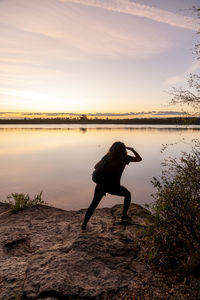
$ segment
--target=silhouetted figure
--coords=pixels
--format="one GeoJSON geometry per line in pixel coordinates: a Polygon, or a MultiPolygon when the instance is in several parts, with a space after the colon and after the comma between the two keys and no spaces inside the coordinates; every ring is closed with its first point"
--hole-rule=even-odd
{"type": "Polygon", "coordinates": [[[124,143],[120,142],[115,142],[110,148],[107,154],[95,165],[95,169],[97,169],[103,165],[102,178],[98,182],[95,188],[94,195],[92,202],[89,207],[86,213],[82,226],[82,230],[85,230],[88,222],[94,211],[98,205],[102,198],[107,193],[114,195],[120,196],[124,196],[124,204],[123,211],[121,219],[126,221],[131,219],[127,214],[127,212],[131,202],[131,195],[130,191],[120,184],[121,176],[126,165],[127,165],[131,162],[138,162],[142,160],[141,156],[132,148],[126,147],[124,143]],[[127,149],[133,152],[134,156],[127,155],[127,149]]]}

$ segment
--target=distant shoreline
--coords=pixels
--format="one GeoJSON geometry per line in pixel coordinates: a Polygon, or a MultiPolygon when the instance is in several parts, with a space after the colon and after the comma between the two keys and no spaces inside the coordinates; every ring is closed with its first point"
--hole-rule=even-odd
{"type": "Polygon", "coordinates": [[[21,119],[0,119],[0,124],[55,124],[89,124],[107,124],[134,125],[200,125],[200,117],[183,117],[185,118],[177,117],[174,117],[170,118],[145,118],[123,119],[92,119],[72,118],[74,119],[66,118],[43,118],[25,119],[27,118],[21,119]]]}

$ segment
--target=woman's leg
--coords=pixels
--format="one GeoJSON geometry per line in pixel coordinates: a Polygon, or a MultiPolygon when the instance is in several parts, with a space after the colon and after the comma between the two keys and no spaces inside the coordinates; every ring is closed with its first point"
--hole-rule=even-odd
{"type": "Polygon", "coordinates": [[[105,191],[101,185],[97,184],[95,188],[94,196],[92,201],[85,215],[84,221],[83,222],[82,229],[85,229],[89,220],[91,217],[94,211],[98,205],[102,198],[105,194],[105,191]]]}
{"type": "Polygon", "coordinates": [[[107,192],[114,195],[120,196],[124,196],[124,204],[123,211],[122,215],[125,217],[127,216],[127,212],[131,202],[131,195],[130,191],[123,186],[119,186],[121,187],[115,189],[115,188],[108,190],[107,192]]]}
{"type": "Polygon", "coordinates": [[[131,202],[131,194],[129,190],[122,186],[121,187],[121,188],[123,192],[122,192],[124,195],[124,204],[123,213],[122,215],[126,217],[127,216],[127,212],[131,202]]]}

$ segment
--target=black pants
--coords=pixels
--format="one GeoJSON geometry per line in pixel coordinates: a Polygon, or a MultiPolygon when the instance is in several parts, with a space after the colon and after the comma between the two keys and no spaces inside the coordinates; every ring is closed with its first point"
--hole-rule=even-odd
{"type": "Polygon", "coordinates": [[[97,184],[95,188],[94,196],[92,202],[87,210],[83,223],[86,225],[88,222],[94,211],[98,205],[104,195],[107,193],[114,195],[120,196],[124,196],[124,200],[123,215],[126,216],[127,214],[127,212],[131,202],[131,195],[130,191],[125,188],[124,186],[110,187],[104,187],[103,185],[99,184],[97,184]]]}

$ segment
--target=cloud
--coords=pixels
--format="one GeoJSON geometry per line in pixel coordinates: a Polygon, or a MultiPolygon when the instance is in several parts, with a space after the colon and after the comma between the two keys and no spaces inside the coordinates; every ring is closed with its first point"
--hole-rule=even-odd
{"type": "MultiPolygon", "coordinates": [[[[123,56],[146,58],[153,56],[174,46],[174,42],[166,34],[161,34],[160,29],[155,26],[145,27],[141,20],[132,19],[129,26],[126,25],[126,16],[107,15],[103,12],[93,14],[86,6],[80,9],[73,5],[74,1],[63,1],[64,3],[57,1],[42,1],[36,0],[28,2],[23,0],[14,2],[9,0],[1,3],[0,16],[1,21],[0,28],[0,42],[2,46],[1,51],[4,51],[4,63],[22,63],[27,65],[32,62],[37,67],[39,64],[56,68],[62,66],[70,61],[82,61],[86,59],[93,59],[94,56],[104,56],[112,58],[123,56]],[[8,50],[11,48],[19,52],[14,55],[9,55],[8,50]],[[159,43],[155,41],[159,34],[159,43]],[[20,52],[22,48],[24,53],[20,52]],[[62,57],[62,63],[60,62],[62,57]]],[[[118,9],[118,5],[122,1],[109,1],[110,5],[102,5],[105,7],[118,9]]],[[[77,1],[76,3],[91,5],[102,3],[97,1],[86,1],[77,1]]]]}
{"type": "Polygon", "coordinates": [[[200,67],[199,62],[194,62],[184,73],[174,76],[167,78],[167,81],[166,79],[165,84],[170,85],[182,84],[186,82],[187,78],[188,77],[190,73],[194,73],[198,71],[198,72],[200,71],[200,67]]]}
{"type": "MultiPolygon", "coordinates": [[[[86,115],[89,117],[120,117],[125,117],[123,118],[130,117],[143,117],[147,116],[145,117],[172,116],[179,116],[186,115],[186,113],[185,112],[175,111],[149,111],[145,112],[143,111],[139,111],[141,112],[136,112],[116,113],[99,113],[101,112],[93,113],[87,113],[86,115]]],[[[24,117],[39,118],[43,118],[62,117],[78,117],[82,116],[82,113],[77,113],[73,112],[69,113],[53,113],[41,112],[37,113],[31,112],[0,112],[0,117],[2,117],[5,119],[9,117],[13,118],[19,116],[22,118],[24,117]]]]}
{"type": "MultiPolygon", "coordinates": [[[[33,91],[25,90],[12,89],[0,88],[0,95],[5,96],[11,96],[12,98],[11,103],[17,105],[17,106],[22,105],[25,107],[29,106],[33,107],[33,109],[38,106],[41,110],[44,106],[48,106],[49,109],[55,109],[60,106],[64,108],[68,107],[74,103],[75,102],[70,99],[66,98],[62,98],[57,95],[49,94],[45,93],[41,93],[33,91]]],[[[77,101],[76,100],[76,104],[82,104],[77,101]]],[[[1,102],[0,100],[0,104],[2,104],[1,102]]]]}
{"type": "Polygon", "coordinates": [[[196,31],[200,28],[197,24],[197,20],[193,18],[186,16],[180,15],[167,11],[157,8],[133,2],[126,0],[112,0],[108,1],[104,0],[58,0],[62,2],[67,2],[76,3],[89,6],[101,8],[107,10],[123,13],[129,14],[140,17],[144,17],[158,22],[165,23],[172,26],[188,29],[196,31]]]}

